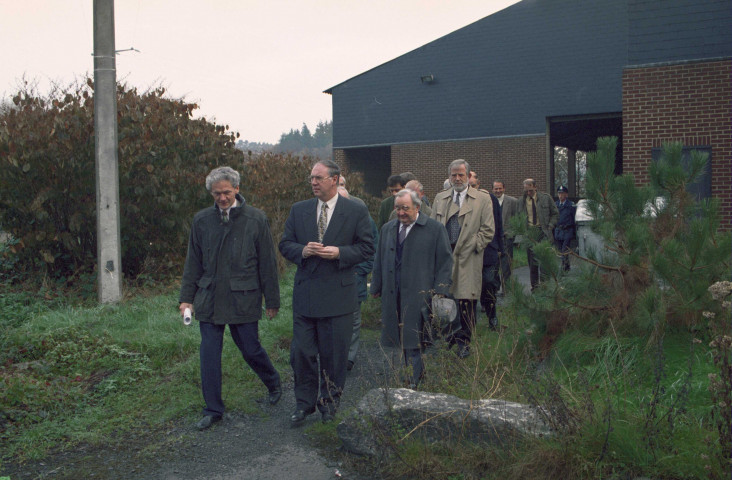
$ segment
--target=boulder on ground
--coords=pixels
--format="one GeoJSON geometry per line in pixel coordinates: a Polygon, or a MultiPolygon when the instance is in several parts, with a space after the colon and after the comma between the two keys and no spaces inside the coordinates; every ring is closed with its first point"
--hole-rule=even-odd
{"type": "Polygon", "coordinates": [[[377,388],[369,391],[361,400],[358,405],[337,427],[337,432],[346,450],[359,455],[378,455],[386,453],[387,444],[395,438],[400,439],[415,435],[429,442],[463,439],[475,442],[502,444],[515,441],[526,435],[543,436],[552,433],[537,409],[528,405],[494,399],[472,401],[445,394],[421,392],[403,388],[392,389],[377,388]]]}

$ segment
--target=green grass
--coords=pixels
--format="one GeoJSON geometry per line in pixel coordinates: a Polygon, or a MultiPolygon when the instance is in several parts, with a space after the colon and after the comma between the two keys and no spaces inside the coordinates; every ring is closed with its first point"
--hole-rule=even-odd
{"type": "MultiPolygon", "coordinates": [[[[522,478],[624,478],[629,475],[656,478],[712,478],[723,475],[716,458],[720,447],[711,411],[708,375],[715,372],[707,342],[694,343],[692,334],[684,331],[667,332],[661,352],[644,337],[603,337],[582,329],[568,331],[556,341],[549,355],[543,356],[537,346],[536,323],[516,312],[509,297],[498,313],[504,330],[499,334],[487,330],[484,316],[480,317],[470,358],[460,361],[453,352],[440,348],[424,357],[428,373],[421,389],[473,399],[496,398],[537,404],[552,412],[559,435],[500,447],[472,445],[463,440],[426,445],[415,437],[395,444],[395,459],[379,467],[385,478],[517,479],[522,478]]],[[[3,461],[34,462],[53,452],[84,444],[113,447],[146,430],[150,453],[166,447],[162,433],[174,421],[194,422],[202,406],[198,365],[199,334],[195,323],[187,328],[180,320],[175,292],[146,298],[135,298],[115,306],[72,306],[39,302],[30,294],[0,294],[0,408],[0,449],[3,461]]],[[[264,396],[265,390],[252,371],[246,367],[230,337],[226,334],[222,362],[226,377],[223,394],[229,408],[249,413],[251,400],[264,396]]],[[[282,307],[276,319],[259,322],[262,342],[279,370],[287,372],[291,331],[291,302],[293,270],[284,274],[281,284],[282,307]]],[[[370,298],[363,304],[364,338],[373,339],[379,336],[380,301],[370,298]]],[[[338,443],[334,425],[316,425],[309,432],[316,443],[325,446],[338,443]]]]}
{"type": "MultiPolygon", "coordinates": [[[[125,436],[144,425],[152,433],[162,430],[169,421],[184,418],[194,420],[202,406],[198,362],[199,335],[197,325],[184,326],[178,313],[176,293],[146,298],[137,298],[114,306],[45,308],[42,304],[27,305],[26,296],[2,303],[3,333],[0,343],[0,403],[4,415],[0,431],[0,445],[4,460],[29,461],[40,459],[52,450],[72,448],[81,443],[101,445],[124,441],[125,436]],[[17,306],[21,306],[22,316],[7,316],[17,306]]],[[[222,356],[223,370],[226,376],[223,394],[230,408],[248,411],[252,399],[265,395],[266,391],[250,368],[242,368],[241,355],[230,337],[226,334],[222,356]]],[[[274,320],[260,322],[261,340],[279,370],[286,370],[289,359],[289,339],[291,335],[291,310],[285,306],[274,320]]],[[[292,295],[285,287],[281,297],[288,302],[292,295]]],[[[291,273],[283,282],[292,284],[291,273]]]]}

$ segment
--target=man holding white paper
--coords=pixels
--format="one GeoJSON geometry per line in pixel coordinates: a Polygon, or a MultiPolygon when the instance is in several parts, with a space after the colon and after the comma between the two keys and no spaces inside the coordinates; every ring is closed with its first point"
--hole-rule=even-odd
{"type": "Polygon", "coordinates": [[[221,420],[224,410],[221,392],[221,357],[224,330],[227,324],[234,341],[247,363],[269,390],[268,402],[273,405],[279,401],[282,391],[279,374],[272,364],[258,337],[258,322],[262,316],[262,297],[266,303],[266,316],[271,319],[278,313],[280,302],[275,250],[267,218],[261,210],[248,206],[239,192],[240,174],[229,167],[220,167],[211,171],[206,180],[206,187],[214,198],[216,204],[197,213],[193,220],[179,299],[181,315],[185,317],[186,309],[192,309],[199,324],[201,334],[200,357],[202,391],[206,406],[197,427],[202,430],[221,420]]]}

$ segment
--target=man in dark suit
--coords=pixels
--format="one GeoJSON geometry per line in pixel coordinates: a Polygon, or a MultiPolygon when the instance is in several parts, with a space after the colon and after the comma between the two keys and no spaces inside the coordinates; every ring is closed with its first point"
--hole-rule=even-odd
{"type": "Polygon", "coordinates": [[[371,294],[376,298],[381,297],[382,326],[381,343],[385,348],[398,349],[406,365],[411,368],[410,387],[415,388],[422,378],[424,370],[420,348],[422,340],[424,313],[428,307],[432,295],[448,296],[451,283],[453,259],[447,232],[443,225],[420,212],[421,200],[415,191],[405,189],[397,193],[395,202],[398,218],[388,222],[382,227],[371,284],[371,294]]]}
{"type": "Polygon", "coordinates": [[[315,198],[294,204],[291,208],[278,249],[286,259],[297,265],[293,291],[293,334],[290,359],[294,373],[296,406],[291,418],[291,426],[303,425],[306,417],[318,408],[324,422],[333,421],[345,383],[348,350],[352,333],[353,312],[358,308],[355,266],[373,256],[374,248],[368,210],[364,205],[338,195],[337,191],[340,172],[339,165],[325,159],[314,165],[309,179],[315,198]]]}
{"type": "Polygon", "coordinates": [[[510,233],[510,219],[515,215],[520,214],[520,204],[518,199],[506,194],[503,180],[493,180],[493,193],[500,205],[504,238],[504,246],[503,255],[501,255],[501,285],[504,292],[510,278],[512,265],[514,240],[515,236],[510,233]]]}

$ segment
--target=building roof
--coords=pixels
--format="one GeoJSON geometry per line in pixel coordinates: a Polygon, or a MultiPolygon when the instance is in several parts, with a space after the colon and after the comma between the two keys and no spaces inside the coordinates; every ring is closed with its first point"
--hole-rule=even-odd
{"type": "Polygon", "coordinates": [[[601,114],[622,111],[622,71],[628,66],[679,60],[731,56],[732,0],[663,0],[525,0],[325,90],[333,96],[334,148],[341,148],[477,138],[545,134],[547,117],[601,114]]]}

